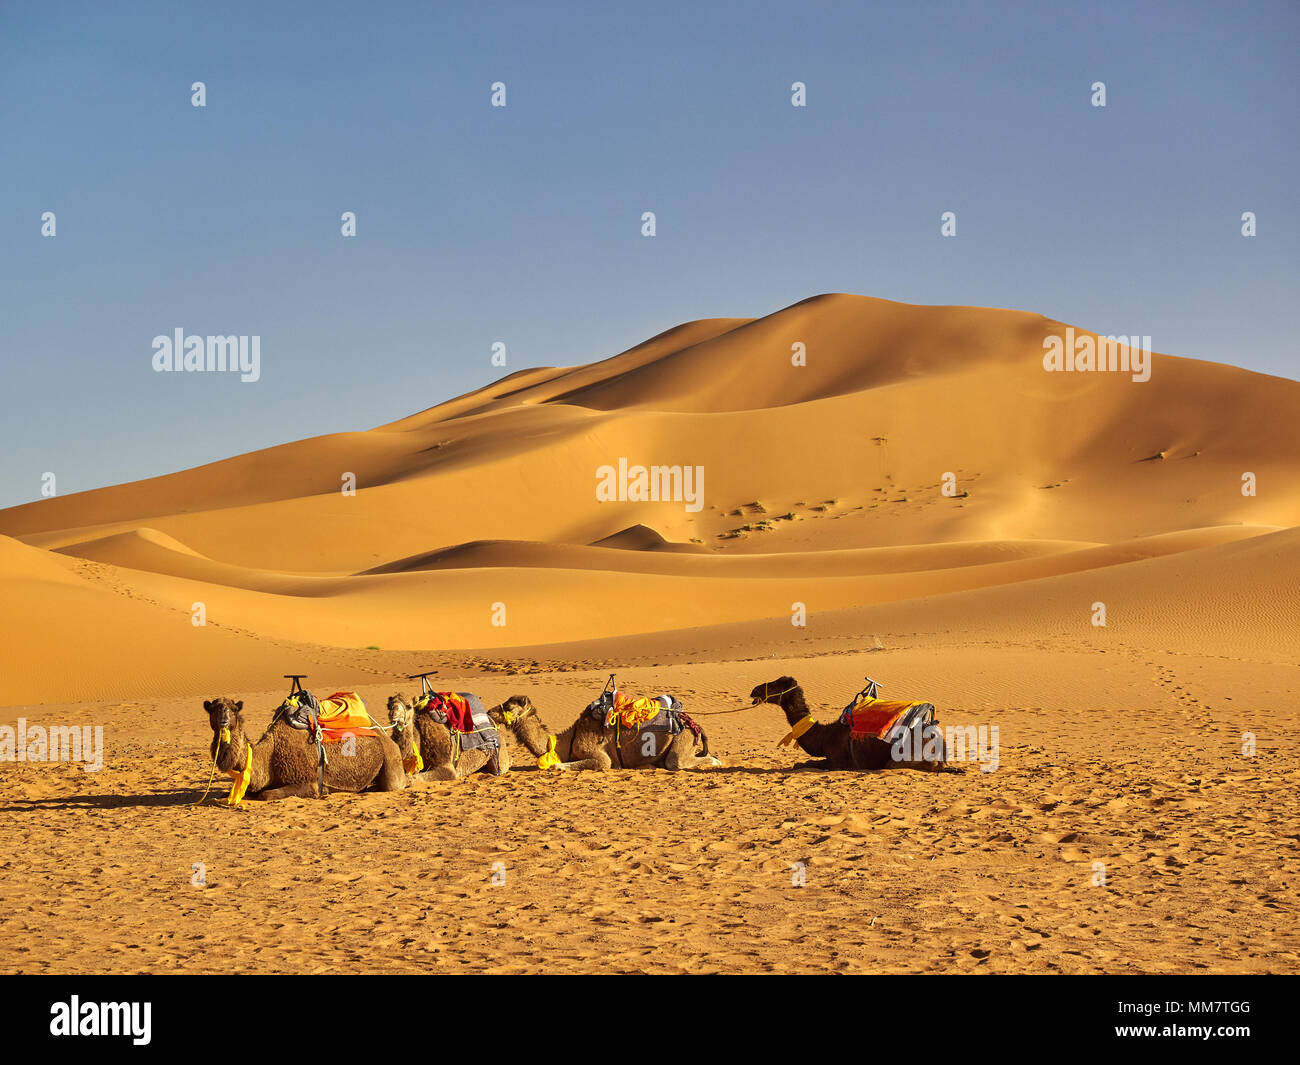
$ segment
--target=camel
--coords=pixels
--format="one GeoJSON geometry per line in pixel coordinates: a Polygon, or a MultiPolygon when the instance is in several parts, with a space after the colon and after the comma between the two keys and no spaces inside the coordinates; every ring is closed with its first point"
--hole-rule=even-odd
{"type": "MultiPolygon", "coordinates": [[[[316,796],[319,780],[317,749],[306,732],[293,728],[278,712],[256,745],[247,738],[242,702],[220,697],[203,703],[214,735],[210,749],[216,769],[236,779],[236,787],[228,802],[237,806],[245,794],[262,800],[316,796]],[[243,771],[247,771],[247,786],[241,787],[243,771]]],[[[326,742],[325,789],[358,793],[364,790],[393,791],[407,787],[400,750],[381,729],[372,735],[357,735],[349,741],[326,742]]]]}
{"type": "Polygon", "coordinates": [[[698,743],[689,728],[676,735],[649,729],[619,729],[607,727],[584,711],[574,724],[553,736],[542,723],[535,707],[526,696],[515,695],[488,712],[493,720],[538,759],[539,767],[552,767],[570,770],[608,770],[617,762],[620,768],[656,767],[674,771],[705,765],[716,766],[721,762],[709,754],[707,738],[701,729],[698,743]]]}
{"type": "Polygon", "coordinates": [[[791,735],[804,751],[815,758],[825,759],[825,764],[821,768],[836,770],[872,770],[895,767],[906,767],[930,771],[945,771],[946,752],[943,748],[942,733],[936,733],[939,746],[937,758],[894,759],[890,744],[874,736],[852,738],[849,723],[839,720],[829,723],[816,723],[806,703],[803,690],[792,677],[784,676],[765,684],[756,685],[751,692],[752,705],[772,703],[780,707],[792,729],[791,735]]]}
{"type": "Polygon", "coordinates": [[[430,713],[414,711],[412,700],[399,692],[388,699],[388,712],[394,740],[400,749],[410,780],[424,781],[457,779],[485,769],[495,775],[507,772],[511,765],[509,749],[504,739],[497,750],[475,749],[458,751],[451,730],[447,724],[436,721],[430,713]],[[412,771],[415,764],[415,745],[418,741],[423,771],[412,771]]]}

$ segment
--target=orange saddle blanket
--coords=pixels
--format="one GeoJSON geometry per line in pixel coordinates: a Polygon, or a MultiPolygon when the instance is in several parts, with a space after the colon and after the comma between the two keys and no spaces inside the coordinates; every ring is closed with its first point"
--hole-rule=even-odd
{"type": "Polygon", "coordinates": [[[326,742],[338,742],[347,736],[368,735],[377,735],[377,730],[360,696],[353,692],[337,692],[319,701],[320,711],[318,722],[326,742]]]}

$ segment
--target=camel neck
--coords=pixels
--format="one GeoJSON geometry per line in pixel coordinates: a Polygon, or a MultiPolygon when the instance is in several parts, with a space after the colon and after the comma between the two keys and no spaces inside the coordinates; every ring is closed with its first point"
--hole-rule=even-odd
{"type": "Polygon", "coordinates": [[[412,757],[420,743],[420,734],[413,720],[410,724],[398,731],[394,730],[390,733],[400,753],[404,759],[412,757]]]}
{"type": "Polygon", "coordinates": [[[793,725],[809,715],[810,711],[807,706],[802,689],[797,687],[790,692],[782,696],[780,704],[788,723],[793,725]]]}
{"type": "MultiPolygon", "coordinates": [[[[551,734],[534,713],[523,719],[516,728],[515,735],[532,755],[539,758],[548,752],[551,734]]],[[[573,761],[572,750],[576,729],[576,725],[571,725],[555,735],[556,751],[563,761],[573,761]]]]}
{"type": "Polygon", "coordinates": [[[556,736],[556,747],[557,753],[563,750],[564,754],[562,761],[566,762],[573,761],[573,745],[576,734],[576,725],[570,725],[556,736]]]}
{"type": "Polygon", "coordinates": [[[236,733],[232,731],[230,743],[222,743],[216,759],[216,766],[219,771],[227,776],[233,772],[242,772],[248,763],[248,751],[252,751],[253,755],[248,792],[256,792],[265,787],[269,781],[269,757],[270,745],[266,743],[265,748],[259,756],[259,747],[264,744],[254,744],[242,730],[236,733]]]}
{"type": "MultiPolygon", "coordinates": [[[[245,740],[250,746],[252,757],[250,779],[248,789],[249,793],[257,793],[270,785],[270,755],[273,745],[269,735],[255,745],[245,735],[245,740]]],[[[243,767],[242,762],[239,768],[243,767]]]]}
{"type": "MultiPolygon", "coordinates": [[[[796,741],[800,748],[814,757],[825,757],[826,733],[827,726],[821,723],[815,723],[798,737],[796,741]]],[[[793,726],[811,715],[801,688],[796,688],[782,698],[781,706],[788,723],[793,726]]]]}
{"type": "Polygon", "coordinates": [[[515,730],[515,735],[532,755],[539,757],[547,751],[548,747],[549,732],[533,712],[518,721],[515,730]]]}

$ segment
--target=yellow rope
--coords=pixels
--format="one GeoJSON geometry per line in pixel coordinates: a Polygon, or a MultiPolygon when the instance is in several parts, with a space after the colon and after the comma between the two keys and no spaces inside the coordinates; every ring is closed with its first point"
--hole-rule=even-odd
{"type": "Polygon", "coordinates": [[[214,748],[210,776],[203,794],[200,799],[189,805],[199,805],[205,802],[211,789],[211,785],[215,777],[215,773],[217,762],[217,753],[221,744],[219,742],[214,748]]]}
{"type": "MultiPolygon", "coordinates": [[[[746,712],[766,702],[766,699],[754,700],[749,705],[733,709],[717,711],[692,711],[691,717],[700,717],[723,716],[738,713],[746,712]]],[[[793,691],[798,687],[797,683],[789,688],[774,694],[779,698],[793,691]]],[[[765,696],[767,695],[765,685],[765,696]]]]}
{"type": "MultiPolygon", "coordinates": [[[[225,808],[234,808],[242,802],[251,774],[253,744],[245,736],[245,741],[248,745],[246,764],[243,771],[230,771],[233,783],[225,804],[225,808]],[[231,801],[242,779],[243,787],[239,792],[238,800],[231,801]]],[[[230,745],[230,732],[228,728],[223,728],[214,748],[209,780],[200,799],[189,805],[200,805],[205,803],[210,793],[216,770],[218,754],[222,743],[230,745]]]]}

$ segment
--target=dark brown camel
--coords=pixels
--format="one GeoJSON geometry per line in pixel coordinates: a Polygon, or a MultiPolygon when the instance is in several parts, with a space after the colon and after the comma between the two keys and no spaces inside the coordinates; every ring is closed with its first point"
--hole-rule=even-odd
{"type": "Polygon", "coordinates": [[[388,699],[389,720],[393,727],[393,738],[401,751],[410,779],[424,781],[457,779],[481,770],[496,774],[507,772],[511,764],[508,746],[503,736],[501,745],[497,750],[473,749],[458,752],[451,729],[444,723],[438,722],[428,711],[414,711],[412,701],[400,693],[388,699]],[[423,770],[411,769],[415,764],[414,753],[418,739],[423,770]]]}
{"type": "MultiPolygon", "coordinates": [[[[203,702],[214,734],[210,749],[217,770],[229,775],[248,770],[247,796],[267,800],[289,797],[311,797],[317,794],[319,776],[317,750],[305,731],[292,728],[279,712],[256,745],[247,736],[242,703],[223,697],[203,702]]],[[[360,792],[364,790],[393,791],[407,787],[400,750],[381,729],[372,735],[359,735],[325,743],[327,762],[324,778],[325,790],[360,792]]]]}
{"type": "Polygon", "coordinates": [[[941,733],[937,740],[939,747],[937,759],[920,757],[895,760],[890,745],[875,737],[851,738],[849,723],[838,720],[830,723],[815,722],[806,703],[803,690],[792,677],[784,676],[768,683],[755,686],[751,692],[752,706],[770,702],[781,708],[800,748],[815,758],[825,759],[826,764],[820,768],[846,770],[871,770],[895,767],[906,767],[932,771],[943,770],[946,754],[942,748],[941,733]]]}
{"type": "Polygon", "coordinates": [[[585,712],[569,727],[554,735],[542,724],[535,707],[526,696],[516,695],[489,711],[489,715],[537,759],[540,766],[574,770],[608,770],[616,764],[621,768],[657,767],[673,771],[705,765],[714,766],[722,763],[709,754],[707,738],[701,730],[699,742],[688,728],[676,736],[655,730],[606,727],[585,712]]]}

